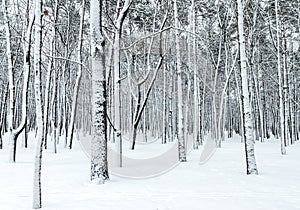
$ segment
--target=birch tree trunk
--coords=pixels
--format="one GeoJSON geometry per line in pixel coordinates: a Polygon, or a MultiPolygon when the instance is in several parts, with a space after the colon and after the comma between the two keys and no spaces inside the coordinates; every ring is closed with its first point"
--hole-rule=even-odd
{"type": "Polygon", "coordinates": [[[244,25],[244,16],[243,9],[242,0],[237,0],[238,18],[238,33],[239,41],[240,61],[240,65],[242,84],[242,99],[243,97],[242,103],[243,111],[244,131],[243,136],[244,134],[245,144],[246,161],[247,169],[247,174],[258,174],[255,157],[254,148],[254,140],[252,134],[252,126],[253,128],[252,121],[251,102],[250,102],[248,78],[247,65],[246,48],[245,44],[244,25]]]}
{"type": "Polygon", "coordinates": [[[106,85],[105,52],[105,42],[104,38],[102,34],[102,24],[101,20],[102,10],[102,0],[91,0],[90,5],[90,27],[91,39],[92,73],[92,89],[93,123],[93,136],[91,144],[91,181],[96,184],[102,184],[109,179],[107,157],[107,120],[106,116],[107,112],[106,101],[106,85]]]}
{"type": "Polygon", "coordinates": [[[33,195],[33,208],[38,209],[42,207],[41,194],[41,178],[42,156],[43,145],[44,139],[43,132],[44,126],[43,122],[42,103],[41,80],[41,60],[42,26],[42,0],[35,0],[35,39],[34,58],[35,80],[35,93],[36,115],[37,132],[36,141],[36,149],[34,167],[33,195]]]}
{"type": "MultiPolygon", "coordinates": [[[[176,54],[176,65],[177,81],[177,85],[178,105],[178,143],[179,161],[182,162],[186,162],[186,152],[185,143],[184,126],[184,122],[183,109],[184,111],[183,99],[182,92],[183,94],[182,85],[182,73],[181,66],[180,45],[180,34],[179,30],[176,30],[175,40],[176,54]]],[[[175,28],[179,28],[178,10],[177,5],[177,0],[173,0],[174,6],[174,8],[175,28]]]]}
{"type": "Polygon", "coordinates": [[[13,66],[12,57],[11,46],[11,42],[10,23],[8,17],[8,13],[7,9],[6,0],[2,0],[2,9],[5,23],[6,43],[6,53],[8,65],[8,76],[9,96],[9,105],[7,121],[8,123],[8,137],[10,144],[10,157],[9,161],[11,162],[15,162],[16,150],[16,141],[13,124],[14,122],[15,99],[15,90],[14,81],[13,66]]]}
{"type": "Polygon", "coordinates": [[[285,131],[284,112],[284,103],[283,98],[282,81],[281,62],[280,42],[280,36],[279,29],[280,31],[279,22],[279,18],[278,11],[279,9],[278,0],[275,0],[275,6],[276,24],[276,28],[277,48],[277,68],[278,74],[279,100],[279,109],[280,117],[279,115],[280,121],[280,132],[281,150],[281,154],[284,155],[286,154],[285,141],[285,131]]]}

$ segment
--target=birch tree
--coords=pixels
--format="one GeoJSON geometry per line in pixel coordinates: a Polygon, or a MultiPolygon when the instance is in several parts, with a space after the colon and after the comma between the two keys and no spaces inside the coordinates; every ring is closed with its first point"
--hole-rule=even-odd
{"type": "Polygon", "coordinates": [[[276,31],[277,51],[277,64],[278,78],[279,98],[279,108],[280,128],[280,132],[281,150],[281,154],[284,155],[286,154],[285,142],[286,136],[285,127],[284,104],[282,80],[281,60],[281,56],[280,33],[280,27],[278,11],[279,9],[278,0],[275,0],[275,9],[276,27],[276,31]]]}
{"type": "Polygon", "coordinates": [[[107,122],[106,115],[107,117],[106,98],[106,85],[105,62],[105,40],[102,34],[102,22],[101,18],[102,14],[102,0],[91,0],[90,5],[90,22],[91,44],[92,73],[92,87],[93,91],[92,95],[93,117],[93,135],[91,145],[91,181],[97,184],[102,184],[109,179],[107,159],[107,122]]]}
{"type": "Polygon", "coordinates": [[[238,32],[239,42],[240,64],[242,88],[241,92],[242,94],[243,119],[244,123],[244,133],[243,133],[245,141],[245,152],[246,156],[247,174],[258,174],[255,157],[254,148],[254,139],[252,135],[252,116],[251,105],[249,93],[249,87],[247,67],[247,62],[246,47],[244,29],[244,19],[243,4],[242,0],[237,0],[238,32]]]}
{"type": "Polygon", "coordinates": [[[41,175],[42,159],[42,155],[44,139],[44,133],[43,135],[44,126],[42,108],[42,102],[41,79],[41,55],[42,33],[42,0],[35,0],[35,38],[34,59],[35,81],[34,85],[35,91],[36,118],[37,131],[36,140],[36,146],[34,166],[34,170],[33,193],[33,208],[38,209],[42,207],[41,192],[41,175]]]}
{"type": "MultiPolygon", "coordinates": [[[[180,31],[176,30],[175,38],[176,58],[176,63],[177,83],[177,87],[178,107],[178,141],[179,161],[181,162],[185,162],[186,160],[185,136],[184,133],[184,117],[183,113],[184,107],[183,103],[182,78],[181,60],[180,55],[180,31]]],[[[178,15],[177,0],[173,0],[174,8],[175,27],[179,29],[179,20],[178,15]]]]}
{"type": "Polygon", "coordinates": [[[13,123],[14,121],[14,112],[15,106],[14,95],[15,89],[14,82],[13,65],[11,47],[11,40],[10,23],[8,17],[8,13],[7,9],[6,0],[2,0],[2,8],[4,16],[5,23],[6,41],[6,51],[8,67],[8,75],[9,95],[9,101],[8,122],[8,133],[9,139],[11,146],[10,162],[15,162],[15,161],[16,139],[14,131],[13,123]]]}

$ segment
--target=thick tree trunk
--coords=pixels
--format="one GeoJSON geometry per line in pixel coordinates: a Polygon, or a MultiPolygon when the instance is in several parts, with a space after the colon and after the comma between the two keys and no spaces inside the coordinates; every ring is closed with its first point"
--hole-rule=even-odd
{"type": "MultiPolygon", "coordinates": [[[[177,86],[178,106],[178,143],[179,161],[181,162],[185,162],[186,160],[185,136],[184,133],[184,117],[183,113],[184,109],[183,97],[182,72],[181,66],[180,45],[180,37],[179,30],[176,30],[175,40],[176,54],[176,64],[177,82],[177,86]]],[[[174,9],[175,27],[179,28],[178,10],[177,5],[177,0],[173,0],[174,5],[174,9]]]]}
{"type": "Polygon", "coordinates": [[[91,42],[92,68],[92,87],[93,91],[92,95],[93,117],[93,136],[91,144],[91,173],[90,177],[92,182],[96,184],[102,184],[109,179],[107,157],[107,121],[106,117],[107,113],[106,100],[106,85],[105,52],[105,42],[104,38],[102,34],[102,24],[101,20],[102,10],[102,0],[91,0],[90,5],[90,20],[91,42]]]}
{"type": "Polygon", "coordinates": [[[280,121],[280,129],[281,149],[281,154],[284,155],[286,154],[285,141],[285,134],[284,107],[284,102],[282,86],[282,75],[281,64],[280,39],[280,35],[279,17],[278,13],[279,9],[278,0],[275,0],[275,6],[276,24],[276,28],[277,48],[277,66],[279,90],[279,109],[280,117],[279,115],[280,121]]]}
{"type": "Polygon", "coordinates": [[[244,18],[242,0],[237,0],[238,18],[238,26],[240,61],[240,65],[242,84],[242,95],[243,101],[242,99],[243,114],[244,128],[245,150],[246,156],[247,174],[258,174],[255,157],[254,148],[254,140],[252,134],[252,126],[251,105],[249,93],[248,75],[247,68],[247,61],[245,44],[244,25],[244,18]]]}
{"type": "Polygon", "coordinates": [[[41,79],[41,60],[42,26],[42,0],[35,0],[35,41],[34,58],[35,80],[35,92],[36,116],[37,128],[36,145],[36,149],[34,167],[34,171],[33,194],[33,208],[38,209],[42,207],[41,194],[41,177],[42,157],[42,153],[44,140],[43,129],[44,129],[42,107],[42,102],[41,79]]]}
{"type": "Polygon", "coordinates": [[[10,24],[8,16],[8,11],[6,3],[6,0],[2,0],[2,9],[5,23],[6,43],[6,52],[8,67],[8,76],[9,96],[9,107],[7,120],[8,124],[8,137],[10,144],[10,157],[9,161],[11,162],[15,162],[16,150],[16,139],[14,131],[14,125],[13,127],[14,121],[15,101],[15,90],[14,81],[13,64],[12,60],[11,43],[11,39],[10,24]]]}

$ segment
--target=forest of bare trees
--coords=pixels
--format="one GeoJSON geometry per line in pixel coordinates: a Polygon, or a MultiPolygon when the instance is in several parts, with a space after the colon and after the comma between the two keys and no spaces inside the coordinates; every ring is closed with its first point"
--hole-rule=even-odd
{"type": "MultiPolygon", "coordinates": [[[[42,152],[52,143],[55,153],[60,153],[56,148],[56,144],[63,144],[66,149],[71,149],[76,134],[92,135],[91,179],[98,183],[103,183],[109,179],[107,164],[107,141],[113,142],[120,153],[125,149],[138,150],[137,141],[147,142],[149,138],[160,138],[162,144],[178,141],[178,160],[182,162],[186,161],[186,139],[192,137],[193,150],[205,145],[204,136],[209,135],[218,148],[222,147],[222,141],[236,134],[241,135],[241,141],[245,143],[245,152],[247,163],[247,174],[258,174],[254,152],[254,141],[264,142],[274,136],[278,140],[278,147],[283,155],[288,153],[288,146],[299,140],[300,128],[300,95],[298,91],[300,83],[299,59],[300,19],[300,0],[294,0],[212,0],[94,0],[88,1],[82,0],[2,0],[0,24],[0,149],[4,148],[3,139],[5,135],[9,141],[10,156],[6,158],[12,163],[18,161],[17,142],[22,140],[25,147],[36,143],[35,194],[34,208],[41,208],[40,181],[42,161],[42,152]],[[130,148],[121,147],[124,136],[132,142],[130,148]],[[35,132],[36,139],[28,138],[28,132],[35,132]]],[[[122,167],[122,155],[118,161],[122,167]]]]}

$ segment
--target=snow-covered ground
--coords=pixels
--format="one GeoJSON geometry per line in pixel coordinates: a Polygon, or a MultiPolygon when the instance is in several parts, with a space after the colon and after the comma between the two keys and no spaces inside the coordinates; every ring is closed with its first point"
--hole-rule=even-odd
{"type": "MultiPolygon", "coordinates": [[[[300,209],[300,143],[287,148],[288,155],[280,156],[280,146],[278,141],[273,140],[262,143],[256,143],[256,153],[259,175],[249,176],[245,175],[245,161],[243,144],[236,138],[223,142],[222,149],[218,149],[209,161],[200,165],[199,161],[202,149],[190,152],[188,156],[188,162],[182,163],[167,173],[148,179],[126,179],[111,175],[110,181],[103,185],[92,185],[89,181],[89,161],[88,157],[81,147],[78,141],[74,141],[74,146],[73,150],[64,149],[62,141],[58,148],[58,154],[53,154],[50,141],[49,144],[50,148],[44,152],[42,175],[42,197],[43,209],[51,210],[80,209],[123,210],[216,210],[241,210],[245,209],[254,210],[260,209],[265,210],[287,210],[300,209]]],[[[34,145],[27,149],[23,148],[20,140],[17,153],[17,162],[13,164],[8,163],[8,147],[0,151],[0,210],[23,209],[31,209],[32,203],[32,192],[34,145]]],[[[143,150],[160,151],[160,140],[149,144],[137,144],[137,154],[141,155],[143,150]]],[[[123,148],[128,151],[128,146],[123,148]]]]}

